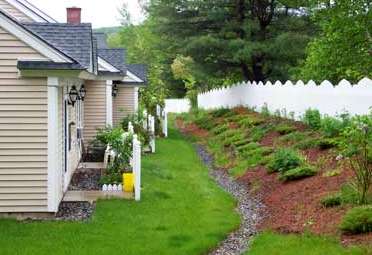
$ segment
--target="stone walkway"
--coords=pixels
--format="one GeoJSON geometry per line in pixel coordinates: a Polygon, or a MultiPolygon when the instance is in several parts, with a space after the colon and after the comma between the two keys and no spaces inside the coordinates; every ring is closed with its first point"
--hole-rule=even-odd
{"type": "Polygon", "coordinates": [[[241,217],[241,224],[239,229],[229,234],[227,238],[219,244],[219,246],[213,251],[208,254],[212,255],[238,255],[243,254],[248,250],[251,239],[257,232],[256,226],[261,219],[260,212],[263,208],[263,206],[259,199],[251,195],[247,186],[231,178],[226,171],[214,168],[212,156],[208,154],[204,147],[197,145],[197,151],[201,159],[207,166],[209,168],[211,177],[225,190],[234,196],[238,202],[237,210],[241,217]]]}

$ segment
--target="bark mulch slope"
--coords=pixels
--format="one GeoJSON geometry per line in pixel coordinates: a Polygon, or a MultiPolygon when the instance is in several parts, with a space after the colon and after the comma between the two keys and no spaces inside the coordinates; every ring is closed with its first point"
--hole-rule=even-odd
{"type": "MultiPolygon", "coordinates": [[[[349,181],[353,174],[351,170],[346,167],[341,167],[341,173],[335,176],[329,177],[324,174],[331,169],[334,169],[337,164],[334,153],[326,150],[310,149],[301,151],[311,164],[319,164],[319,173],[315,176],[296,181],[284,183],[278,180],[277,174],[269,174],[264,166],[259,166],[253,169],[250,169],[238,180],[250,186],[262,200],[262,202],[265,206],[265,213],[264,218],[259,226],[259,229],[269,229],[283,233],[301,233],[309,231],[315,234],[320,234],[336,236],[340,236],[341,242],[346,245],[355,244],[368,244],[372,243],[372,233],[355,235],[343,235],[338,228],[342,218],[350,207],[346,205],[332,208],[326,208],[321,205],[320,200],[327,195],[339,191],[342,185],[349,181]]],[[[177,120],[177,126],[184,132],[199,138],[204,138],[208,137],[208,132],[192,124],[185,125],[181,120],[177,120]]],[[[277,139],[281,136],[276,132],[270,132],[260,141],[260,145],[277,147],[277,139]]],[[[303,125],[299,124],[298,128],[299,132],[303,130],[303,125]]],[[[239,112],[245,112],[242,108],[239,112]]]]}

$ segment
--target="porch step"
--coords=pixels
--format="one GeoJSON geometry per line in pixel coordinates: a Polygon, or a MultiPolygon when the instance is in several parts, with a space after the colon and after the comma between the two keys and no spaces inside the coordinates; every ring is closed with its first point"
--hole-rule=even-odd
{"type": "Polygon", "coordinates": [[[88,169],[101,169],[105,168],[102,166],[104,166],[103,162],[81,162],[78,167],[80,170],[81,168],[88,169]]]}
{"type": "Polygon", "coordinates": [[[87,202],[92,203],[98,200],[99,199],[108,199],[115,198],[128,199],[133,199],[133,193],[121,192],[113,192],[93,191],[76,191],[70,190],[68,191],[67,191],[63,199],[63,202],[87,202]]]}

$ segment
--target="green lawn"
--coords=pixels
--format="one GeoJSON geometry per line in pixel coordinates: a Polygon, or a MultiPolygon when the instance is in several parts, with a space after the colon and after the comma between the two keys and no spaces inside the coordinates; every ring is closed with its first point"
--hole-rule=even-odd
{"type": "Polygon", "coordinates": [[[192,145],[184,139],[178,132],[171,128],[169,138],[158,141],[156,154],[143,157],[143,190],[141,202],[115,200],[98,202],[96,212],[91,221],[84,223],[60,222],[43,222],[21,223],[11,220],[0,220],[0,254],[28,254],[32,255],[55,254],[108,254],[143,255],[155,254],[162,255],[181,255],[204,254],[210,249],[217,245],[229,232],[238,227],[239,223],[239,216],[234,212],[235,202],[231,197],[219,188],[209,177],[206,169],[198,158],[192,145]]]}
{"type": "Polygon", "coordinates": [[[353,255],[372,254],[372,253],[367,252],[367,249],[357,248],[351,248],[345,249],[336,241],[328,238],[309,235],[281,235],[268,232],[260,234],[254,241],[250,250],[246,255],[314,255],[353,255]]]}

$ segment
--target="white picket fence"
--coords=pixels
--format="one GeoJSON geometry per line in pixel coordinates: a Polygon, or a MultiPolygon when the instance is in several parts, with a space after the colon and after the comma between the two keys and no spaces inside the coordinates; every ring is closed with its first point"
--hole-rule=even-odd
{"type": "Polygon", "coordinates": [[[190,101],[187,99],[166,99],[165,102],[165,111],[168,113],[180,113],[189,112],[189,111],[191,107],[190,101]]]}
{"type": "MultiPolygon", "coordinates": [[[[126,139],[132,135],[132,156],[130,160],[130,164],[132,168],[134,176],[134,191],[135,201],[139,201],[141,197],[141,144],[136,134],[134,134],[134,130],[133,126],[131,122],[129,122],[128,127],[128,132],[123,134],[123,139],[126,139]]],[[[108,144],[105,154],[103,168],[107,168],[110,162],[114,161],[116,154],[111,148],[108,144]]],[[[101,191],[107,192],[111,192],[122,191],[123,188],[121,184],[120,185],[110,184],[104,184],[101,191]]]]}
{"type": "Polygon", "coordinates": [[[372,105],[372,79],[364,78],[354,85],[343,79],[337,86],[333,86],[329,81],[325,81],[318,85],[315,82],[311,81],[306,84],[301,81],[294,83],[288,81],[283,84],[279,80],[273,84],[270,82],[265,83],[247,82],[239,83],[229,87],[215,89],[198,95],[198,107],[204,109],[231,108],[239,106],[254,107],[259,111],[263,105],[267,105],[268,109],[273,112],[278,110],[282,112],[291,113],[291,111],[298,120],[305,112],[308,108],[317,109],[323,114],[331,116],[336,116],[342,112],[346,111],[353,115],[360,114],[368,114],[372,105]]]}

